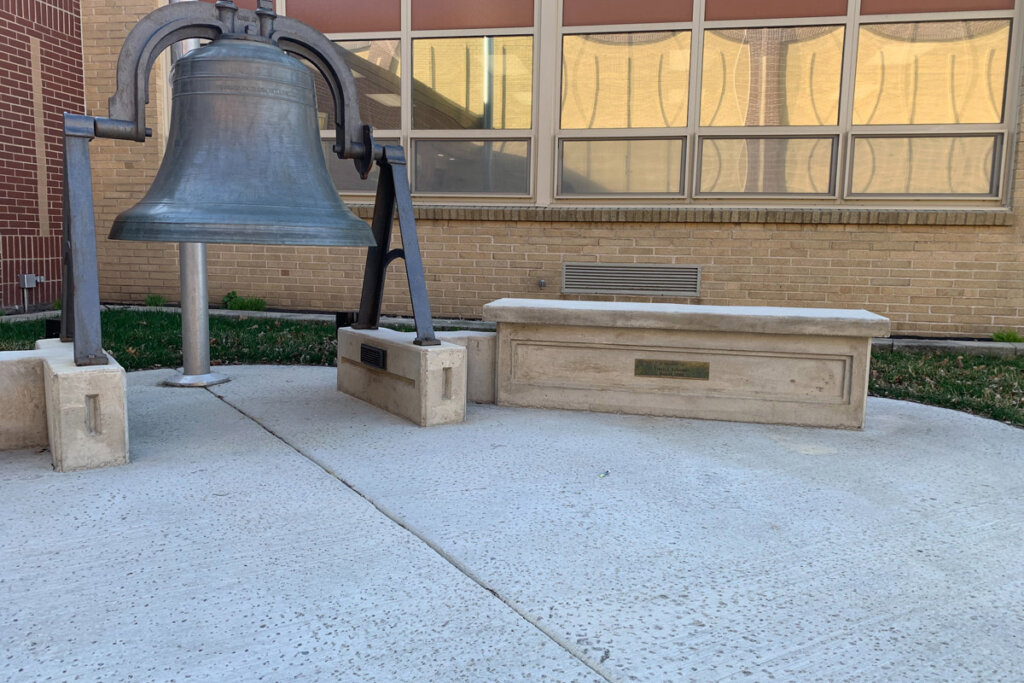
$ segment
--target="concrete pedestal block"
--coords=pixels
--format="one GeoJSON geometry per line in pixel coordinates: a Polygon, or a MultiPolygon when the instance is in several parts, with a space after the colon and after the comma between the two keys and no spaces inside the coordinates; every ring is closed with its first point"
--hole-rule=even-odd
{"type": "Polygon", "coordinates": [[[11,450],[46,446],[48,442],[45,396],[43,378],[43,353],[36,351],[0,351],[0,450],[11,450]]]}
{"type": "Polygon", "coordinates": [[[73,344],[52,340],[39,340],[34,351],[0,352],[0,386],[4,387],[0,401],[0,449],[5,450],[49,445],[55,470],[62,472],[126,464],[128,460],[127,416],[125,394],[126,377],[123,368],[111,358],[107,366],[78,367],[73,362],[73,344]]]}
{"type": "Polygon", "coordinates": [[[496,333],[479,331],[445,331],[436,333],[437,339],[465,347],[467,351],[467,400],[476,403],[493,404],[495,400],[494,378],[495,372],[496,333]]]}
{"type": "Polygon", "coordinates": [[[863,425],[872,337],[889,335],[889,320],[865,311],[755,307],[732,307],[504,299],[484,306],[484,318],[498,323],[496,400],[497,404],[841,428],[859,428],[863,425]]]}
{"type": "Polygon", "coordinates": [[[386,329],[372,330],[358,330],[342,327],[338,331],[338,390],[423,426],[463,422],[465,418],[466,404],[467,350],[462,346],[446,342],[436,346],[418,346],[412,343],[415,335],[386,329]]]}
{"type": "Polygon", "coordinates": [[[44,365],[44,378],[47,421],[54,469],[61,472],[121,465],[128,463],[128,444],[126,398],[126,377],[123,368],[112,359],[108,365],[81,367],[75,365],[71,353],[55,358],[49,358],[44,365]]]}

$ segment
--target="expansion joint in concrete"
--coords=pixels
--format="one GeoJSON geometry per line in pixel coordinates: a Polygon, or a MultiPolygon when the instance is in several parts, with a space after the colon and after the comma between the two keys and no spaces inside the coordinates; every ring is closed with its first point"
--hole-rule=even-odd
{"type": "Polygon", "coordinates": [[[520,617],[608,683],[617,683],[618,679],[564,638],[544,625],[456,558],[447,552],[438,544],[416,529],[396,514],[374,500],[319,459],[303,450],[241,408],[215,392],[212,387],[204,387],[214,396],[228,406],[253,422],[273,437],[295,452],[308,460],[360,497],[395,524],[418,539],[454,568],[499,600],[520,617]]]}

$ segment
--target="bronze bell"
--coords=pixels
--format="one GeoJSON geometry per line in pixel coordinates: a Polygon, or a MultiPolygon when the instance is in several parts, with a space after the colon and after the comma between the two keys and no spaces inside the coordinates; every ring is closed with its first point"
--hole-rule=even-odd
{"type": "Polygon", "coordinates": [[[115,218],[110,239],[181,242],[344,246],[371,246],[376,244],[368,224],[353,214],[340,200],[326,167],[319,135],[312,70],[270,43],[236,38],[221,38],[184,56],[174,65],[172,111],[167,149],[153,184],[140,203],[115,218]]]}

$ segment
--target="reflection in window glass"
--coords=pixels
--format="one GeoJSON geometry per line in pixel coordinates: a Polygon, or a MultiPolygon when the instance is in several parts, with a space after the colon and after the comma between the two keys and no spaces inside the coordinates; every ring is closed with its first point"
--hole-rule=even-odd
{"type": "Polygon", "coordinates": [[[701,96],[700,125],[709,126],[837,125],[838,117],[844,34],[844,26],[806,26],[750,29],[722,29],[705,31],[701,96]]]}
{"type": "Polygon", "coordinates": [[[651,193],[679,193],[681,188],[681,167],[683,141],[678,139],[640,140],[627,139],[623,140],[564,140],[562,146],[560,187],[563,194],[651,193]]]}
{"type": "Polygon", "coordinates": [[[1010,24],[1009,20],[861,25],[856,69],[853,120],[854,124],[914,124],[997,123],[1002,120],[1010,24]]]}
{"type": "Polygon", "coordinates": [[[530,194],[530,174],[529,143],[524,140],[417,140],[414,149],[414,191],[433,193],[475,193],[530,194]]]}
{"type": "Polygon", "coordinates": [[[996,186],[995,162],[999,154],[998,136],[967,136],[959,137],[856,137],[854,141],[851,194],[899,194],[918,195],[943,194],[994,195],[996,186]]]}
{"type": "MultiPolygon", "coordinates": [[[[379,129],[399,129],[401,124],[400,113],[400,52],[398,40],[380,40],[376,41],[337,41],[340,46],[346,49],[345,60],[353,73],[359,97],[360,116],[364,121],[379,129]]],[[[300,59],[314,74],[319,129],[333,131],[335,127],[335,115],[333,99],[327,82],[315,67],[305,60],[300,59]]]]}
{"type": "Polygon", "coordinates": [[[689,31],[668,32],[568,35],[563,38],[563,62],[561,105],[561,128],[566,129],[683,127],[687,125],[688,90],[691,35],[689,31]]]}
{"type": "MultiPolygon", "coordinates": [[[[369,176],[366,180],[361,179],[356,169],[352,159],[340,159],[332,150],[335,140],[331,138],[323,138],[321,142],[328,170],[334,184],[339,193],[353,194],[358,193],[375,193],[379,174],[379,167],[374,163],[369,176]]],[[[397,145],[400,141],[375,139],[378,144],[386,144],[397,145]]]]}
{"type": "Polygon", "coordinates": [[[831,194],[834,188],[833,161],[835,142],[833,137],[814,138],[705,138],[701,140],[700,159],[700,193],[801,194],[831,194]]]}
{"type": "Polygon", "coordinates": [[[532,125],[533,41],[531,36],[499,36],[458,38],[418,39],[413,41],[413,127],[419,129],[529,129],[532,125]]]}
{"type": "Polygon", "coordinates": [[[363,120],[378,129],[396,130],[401,127],[400,106],[401,108],[400,87],[401,68],[400,59],[400,40],[374,40],[372,41],[337,41],[338,45],[346,50],[345,59],[354,76],[359,96],[360,113],[363,120]]]}

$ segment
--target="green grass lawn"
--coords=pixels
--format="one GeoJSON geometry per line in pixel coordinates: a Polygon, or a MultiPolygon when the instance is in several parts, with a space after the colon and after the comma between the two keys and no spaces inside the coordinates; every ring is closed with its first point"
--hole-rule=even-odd
{"type": "MultiPolygon", "coordinates": [[[[324,323],[256,318],[234,318],[211,316],[209,321],[211,364],[269,364],[332,365],[336,363],[336,339],[334,326],[324,323]]],[[[101,313],[103,345],[127,371],[181,366],[181,319],[179,313],[118,310],[108,310],[101,313]]],[[[0,350],[30,349],[44,333],[43,320],[17,322],[0,322],[0,350]]]]}
{"type": "MultiPolygon", "coordinates": [[[[869,391],[870,395],[912,401],[968,412],[1024,427],[1024,357],[1006,359],[984,356],[893,351],[880,351],[873,354],[869,391]]],[[[210,351],[212,364],[290,364],[330,366],[336,364],[336,336],[333,324],[260,318],[232,318],[210,316],[210,351]]],[[[102,313],[104,347],[129,371],[167,367],[172,369],[181,365],[181,321],[178,313],[111,310],[102,313]]],[[[0,322],[0,350],[30,349],[44,335],[44,322],[38,321],[0,322]]]]}

